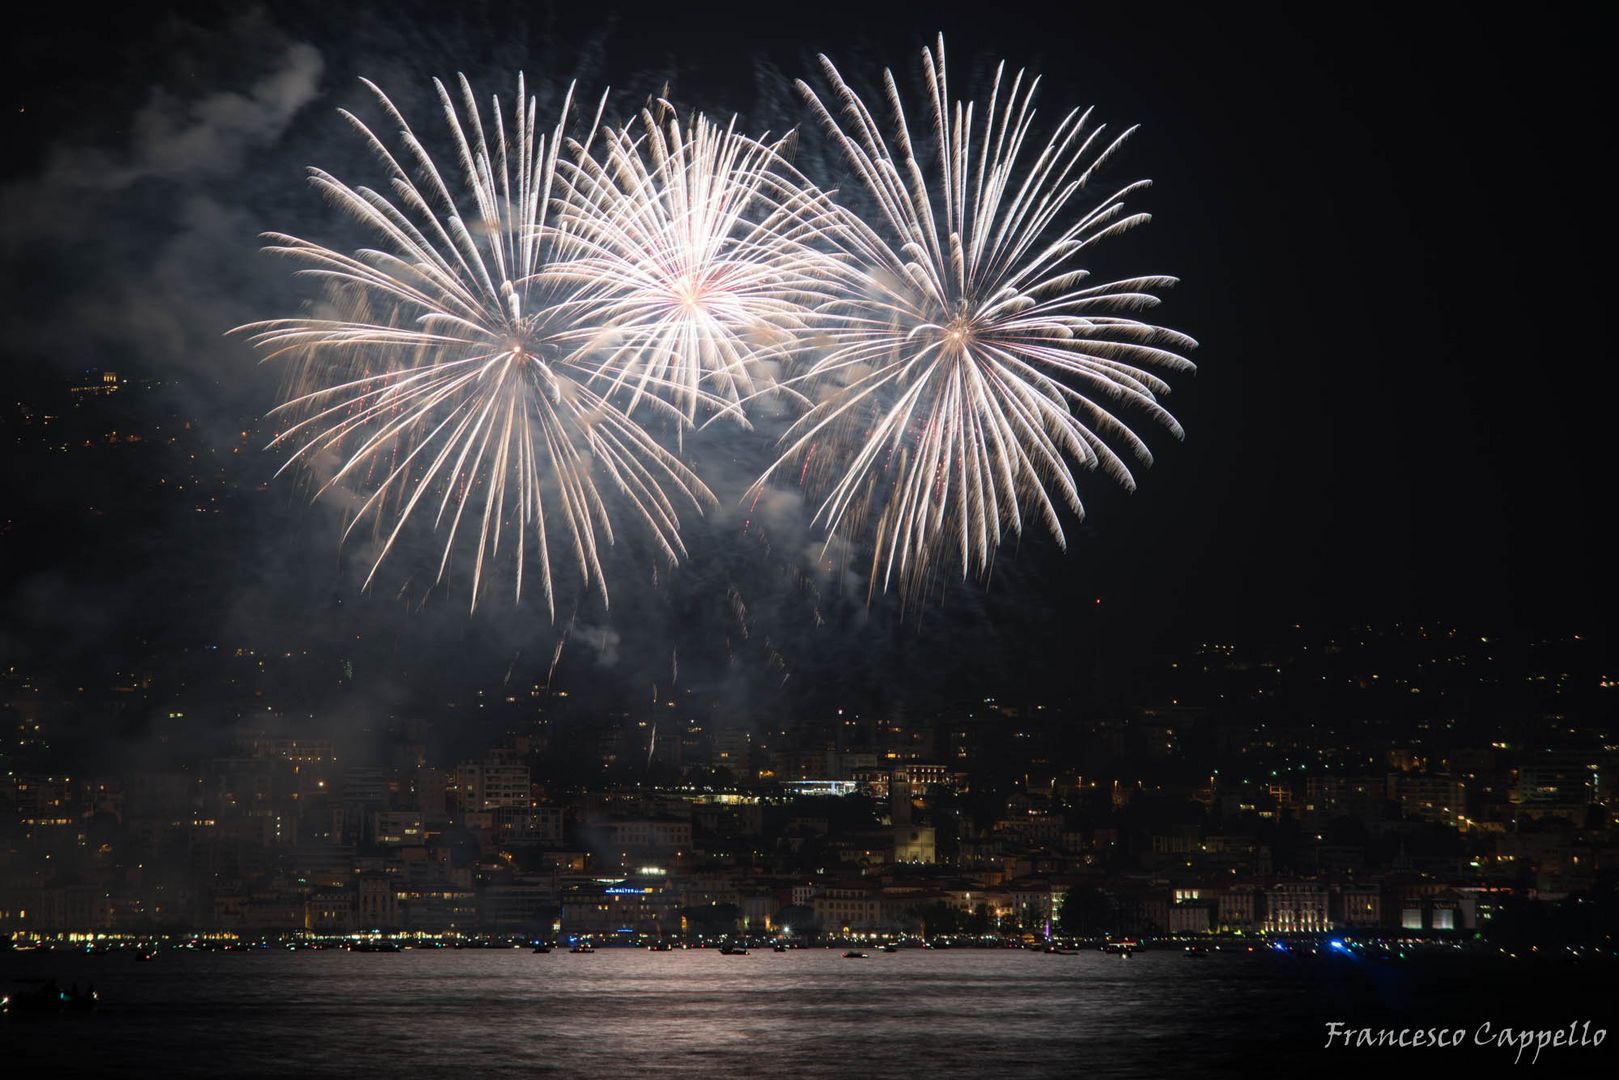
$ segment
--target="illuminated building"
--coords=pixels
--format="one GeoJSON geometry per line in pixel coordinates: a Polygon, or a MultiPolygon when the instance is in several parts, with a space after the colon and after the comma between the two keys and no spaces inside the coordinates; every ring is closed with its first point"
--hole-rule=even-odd
{"type": "Polygon", "coordinates": [[[877,931],[883,928],[883,906],[881,894],[876,886],[857,882],[846,882],[824,888],[810,899],[809,904],[821,926],[828,932],[846,931],[856,933],[877,931]]]}
{"type": "Polygon", "coordinates": [[[91,369],[86,371],[78,384],[69,388],[69,393],[75,398],[107,396],[116,393],[122,384],[117,372],[91,369]]]}
{"type": "Polygon", "coordinates": [[[364,874],[359,877],[357,892],[357,909],[358,927],[362,929],[381,930],[395,929],[400,925],[399,908],[399,897],[393,882],[384,874],[364,874]]]}
{"type": "Polygon", "coordinates": [[[1334,923],[1345,928],[1377,928],[1382,926],[1382,891],[1380,886],[1345,884],[1334,889],[1334,923]]]}
{"type": "Polygon", "coordinates": [[[676,897],[661,883],[625,879],[611,882],[574,886],[563,893],[561,900],[561,917],[564,934],[571,935],[615,936],[622,935],[660,936],[674,933],[680,926],[680,906],[676,897]]]}
{"type": "Polygon", "coordinates": [[[1265,892],[1266,906],[1264,930],[1274,933],[1323,933],[1331,927],[1328,908],[1328,889],[1323,883],[1305,881],[1301,882],[1278,882],[1265,892]]]}
{"type": "Polygon", "coordinates": [[[506,808],[529,808],[532,802],[529,766],[491,755],[483,761],[464,762],[456,769],[454,781],[462,812],[478,812],[506,808]]]}
{"type": "Polygon", "coordinates": [[[354,894],[346,890],[323,890],[311,894],[305,902],[304,928],[313,932],[332,933],[345,933],[354,929],[354,894]]]}
{"type": "Polygon", "coordinates": [[[1442,823],[1453,827],[1463,825],[1466,820],[1465,787],[1462,782],[1447,776],[1437,776],[1408,773],[1390,773],[1387,780],[1388,798],[1399,805],[1402,815],[1411,819],[1442,823]]]}
{"type": "Polygon", "coordinates": [[[415,846],[423,843],[423,828],[420,812],[407,810],[394,811],[377,811],[372,814],[372,839],[376,844],[384,846],[415,846]]]}
{"type": "Polygon", "coordinates": [[[934,827],[909,824],[895,824],[894,829],[894,849],[893,858],[896,863],[909,863],[930,865],[936,862],[935,831],[934,827]]]}

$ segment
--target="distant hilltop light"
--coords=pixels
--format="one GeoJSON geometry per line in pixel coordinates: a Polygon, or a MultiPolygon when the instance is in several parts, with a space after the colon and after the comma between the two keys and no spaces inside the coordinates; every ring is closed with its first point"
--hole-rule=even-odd
{"type": "Polygon", "coordinates": [[[84,373],[79,383],[69,388],[69,392],[75,397],[108,395],[117,392],[123,383],[117,372],[92,369],[84,373]]]}

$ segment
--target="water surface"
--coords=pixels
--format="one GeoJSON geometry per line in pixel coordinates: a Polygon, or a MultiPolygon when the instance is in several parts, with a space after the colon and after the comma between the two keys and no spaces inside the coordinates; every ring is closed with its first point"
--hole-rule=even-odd
{"type": "MultiPolygon", "coordinates": [[[[63,985],[94,983],[104,1002],[93,1014],[12,1015],[0,1031],[8,1075],[245,1076],[549,1076],[577,1078],[770,1076],[803,1078],[1169,1076],[1249,1071],[1262,1064],[1332,1075],[1394,1065],[1431,1069],[1511,1062],[1497,1051],[1324,1051],[1324,1023],[1331,1018],[1366,1026],[1590,1021],[1616,1029],[1612,967],[1450,957],[1404,962],[1223,952],[1195,960],[1167,950],[1122,959],[1092,952],[1065,957],[1020,950],[908,950],[849,961],[836,949],[726,956],[713,951],[600,950],[592,956],[519,950],[425,950],[382,955],[342,952],[163,953],[154,963],[135,963],[129,954],[0,953],[7,993],[27,988],[16,979],[52,975],[63,985]]],[[[1539,1067],[1600,1068],[1615,1059],[1618,1037],[1597,1051],[1561,1051],[1539,1067]]]]}

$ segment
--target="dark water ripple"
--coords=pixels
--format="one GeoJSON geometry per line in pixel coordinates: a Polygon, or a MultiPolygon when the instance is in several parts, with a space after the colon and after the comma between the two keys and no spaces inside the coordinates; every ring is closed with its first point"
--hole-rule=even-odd
{"type": "Polygon", "coordinates": [[[19,978],[53,975],[64,985],[94,982],[105,1004],[92,1015],[14,1015],[0,1025],[0,1047],[8,1076],[548,1076],[578,1078],[763,1076],[847,1080],[881,1075],[928,1078],[1210,1075],[1289,1065],[1320,1077],[1404,1064],[1431,1068],[1511,1063],[1488,1051],[1324,1051],[1326,1019],[1380,1026],[1595,1021],[1617,1030],[1601,1051],[1566,1051],[1541,1066],[1600,1067],[1619,1051],[1612,968],[1443,957],[1408,963],[1225,953],[1194,961],[1167,950],[1123,960],[1094,953],[1060,957],[1021,951],[907,951],[855,961],[829,949],[730,957],[711,952],[604,950],[590,956],[448,949],[392,954],[307,953],[163,954],[156,963],[136,964],[128,956],[33,953],[0,955],[0,974],[13,994],[19,978]]]}

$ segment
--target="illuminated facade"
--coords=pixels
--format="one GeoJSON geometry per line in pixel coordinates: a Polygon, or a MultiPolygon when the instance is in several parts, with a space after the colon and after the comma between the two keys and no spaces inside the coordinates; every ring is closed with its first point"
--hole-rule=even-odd
{"type": "Polygon", "coordinates": [[[930,865],[936,863],[935,829],[929,826],[905,825],[894,825],[894,862],[899,863],[908,863],[930,865]]]}
{"type": "Polygon", "coordinates": [[[1316,882],[1280,882],[1266,890],[1266,907],[1264,930],[1274,933],[1323,933],[1331,927],[1328,908],[1328,891],[1326,885],[1316,882]]]}
{"type": "Polygon", "coordinates": [[[876,888],[852,883],[825,888],[811,899],[809,904],[821,926],[828,932],[848,931],[856,933],[883,930],[883,904],[881,894],[876,888]]]}

